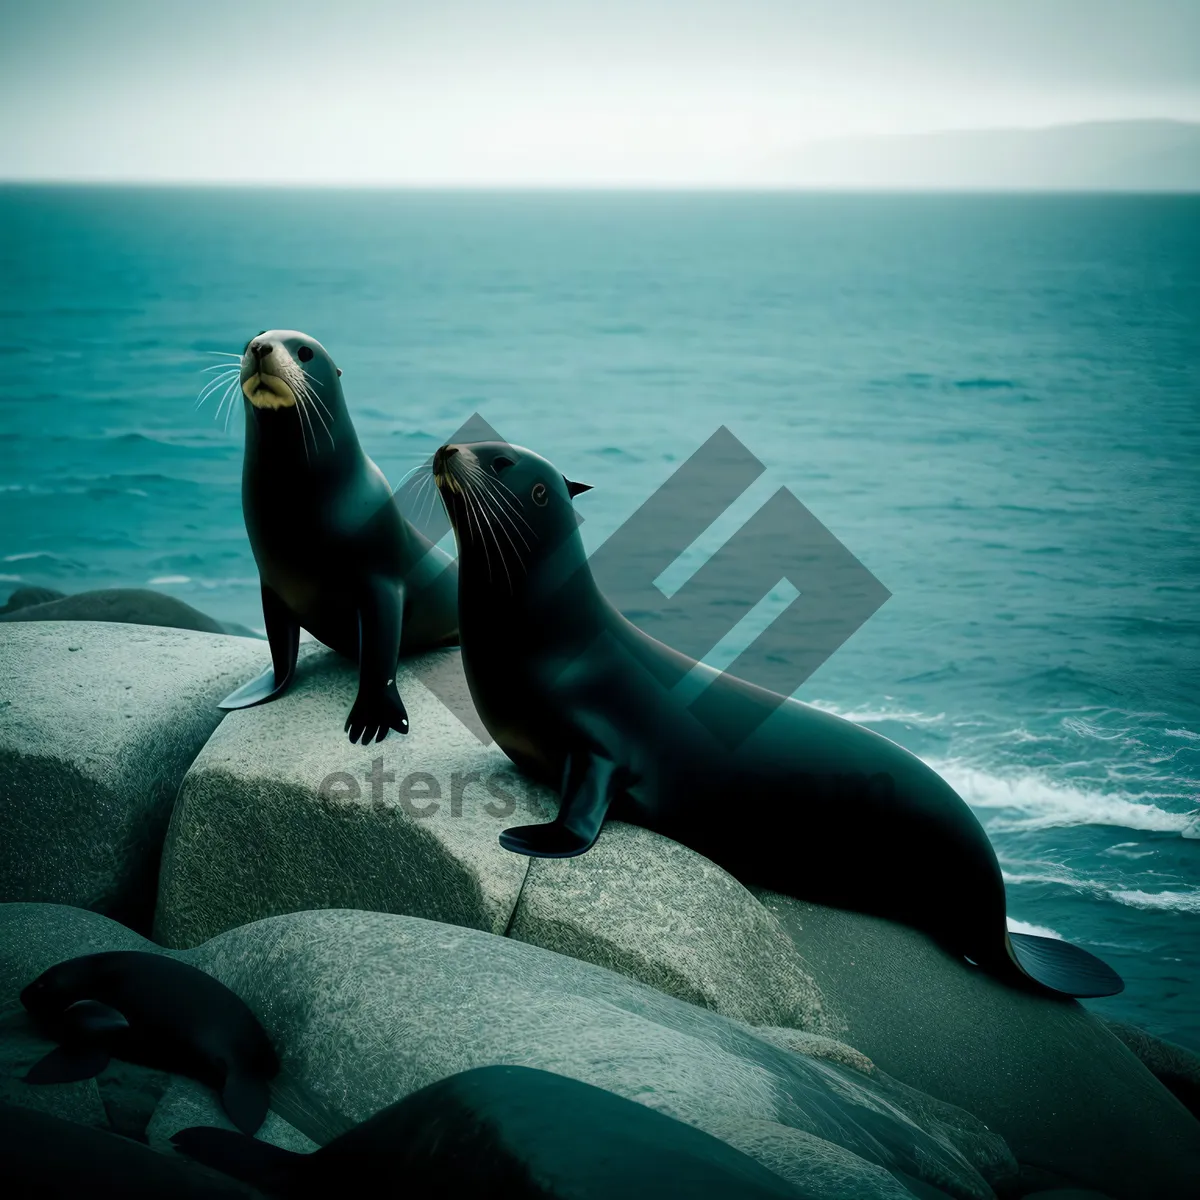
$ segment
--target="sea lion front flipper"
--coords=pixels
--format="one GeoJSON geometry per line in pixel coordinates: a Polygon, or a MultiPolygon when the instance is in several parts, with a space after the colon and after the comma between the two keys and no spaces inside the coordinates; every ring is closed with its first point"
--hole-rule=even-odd
{"type": "Polygon", "coordinates": [[[94,1077],[108,1065],[111,1055],[99,1046],[59,1046],[33,1065],[24,1077],[26,1083],[38,1085],[73,1082],[94,1077]]]}
{"type": "Polygon", "coordinates": [[[245,1072],[230,1071],[227,1075],[221,1094],[222,1105],[233,1123],[244,1133],[252,1135],[260,1128],[267,1114],[270,1098],[269,1085],[265,1080],[245,1072]]]}
{"type": "Polygon", "coordinates": [[[129,1028],[129,1020],[117,1009],[94,999],[83,999],[72,1004],[64,1010],[63,1016],[71,1033],[82,1033],[92,1035],[109,1034],[129,1028]]]}
{"type": "Polygon", "coordinates": [[[261,590],[265,626],[272,657],[272,666],[260,675],[237,689],[220,702],[219,707],[225,711],[255,706],[270,701],[283,693],[291,682],[297,661],[300,629],[299,623],[283,601],[271,588],[263,584],[261,590]]]}
{"type": "Polygon", "coordinates": [[[591,752],[571,753],[566,764],[560,810],[555,820],[547,823],[510,828],[499,835],[500,843],[505,849],[532,857],[563,858],[581,855],[594,845],[617,787],[617,763],[591,752]]]}
{"type": "Polygon", "coordinates": [[[369,576],[359,600],[359,690],[344,727],[352,743],[359,742],[363,745],[384,740],[390,729],[406,734],[409,728],[408,717],[395,682],[403,622],[404,587],[383,576],[369,576]]]}

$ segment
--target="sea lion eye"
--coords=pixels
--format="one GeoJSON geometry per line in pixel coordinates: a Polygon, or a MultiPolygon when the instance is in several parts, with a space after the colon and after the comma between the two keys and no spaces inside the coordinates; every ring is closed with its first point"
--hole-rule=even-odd
{"type": "Polygon", "coordinates": [[[498,474],[504,470],[515,465],[514,460],[505,456],[500,455],[493,459],[491,465],[494,472],[498,474]]]}
{"type": "Polygon", "coordinates": [[[548,498],[548,493],[544,484],[540,482],[534,485],[531,492],[531,497],[536,505],[542,506],[546,505],[548,498]]]}
{"type": "Polygon", "coordinates": [[[301,346],[298,351],[298,358],[303,362],[310,361],[314,356],[312,349],[307,346],[301,346]]]}

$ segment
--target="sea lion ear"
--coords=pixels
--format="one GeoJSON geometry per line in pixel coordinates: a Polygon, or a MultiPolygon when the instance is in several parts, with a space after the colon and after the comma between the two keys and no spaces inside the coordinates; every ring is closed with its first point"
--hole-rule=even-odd
{"type": "Polygon", "coordinates": [[[571,481],[564,476],[564,481],[567,487],[569,495],[573,498],[586,491],[591,490],[593,485],[571,481]]]}
{"type": "Polygon", "coordinates": [[[339,368],[335,367],[336,373],[338,377],[342,377],[342,370],[339,368]]]}

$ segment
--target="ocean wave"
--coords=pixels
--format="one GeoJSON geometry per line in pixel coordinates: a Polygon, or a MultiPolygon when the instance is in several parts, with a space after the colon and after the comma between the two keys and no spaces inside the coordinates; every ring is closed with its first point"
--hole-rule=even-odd
{"type": "Polygon", "coordinates": [[[845,709],[831,702],[816,700],[806,700],[808,706],[859,724],[869,725],[890,722],[899,722],[915,724],[937,724],[945,720],[945,712],[931,715],[913,711],[883,709],[845,709]]]}
{"type": "Polygon", "coordinates": [[[1189,889],[1174,891],[1150,892],[1140,889],[1111,887],[1097,880],[1078,876],[1065,867],[1042,864],[1042,869],[1029,872],[1013,872],[1001,870],[1005,885],[1055,885],[1064,887],[1081,894],[1118,903],[1133,908],[1186,913],[1200,913],[1200,889],[1189,889]]]}
{"type": "Polygon", "coordinates": [[[1012,815],[993,817],[988,823],[989,831],[1012,832],[1092,825],[1116,827],[1148,832],[1176,833],[1186,837],[1200,837],[1200,815],[1197,811],[1177,812],[1160,808],[1148,802],[1145,796],[1101,792],[1084,786],[1053,782],[1037,774],[1027,773],[1007,778],[954,761],[933,761],[928,764],[952,785],[972,808],[986,810],[1005,810],[1012,815]]]}
{"type": "Polygon", "coordinates": [[[1062,935],[1050,928],[1022,921],[1009,917],[1006,922],[1010,932],[1062,940],[1062,935]]]}

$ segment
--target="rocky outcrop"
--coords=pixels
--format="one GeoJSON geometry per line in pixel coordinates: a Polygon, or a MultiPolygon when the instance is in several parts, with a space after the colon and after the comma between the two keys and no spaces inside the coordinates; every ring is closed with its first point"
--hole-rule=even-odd
{"type": "Polygon", "coordinates": [[[1105,1020],[1107,1027],[1180,1101],[1195,1117],[1200,1118],[1200,1055],[1125,1022],[1105,1020]]]}
{"type": "Polygon", "coordinates": [[[150,926],[161,846],[180,781],[222,716],[216,702],[230,689],[261,666],[263,643],[225,636],[98,623],[12,623],[0,629],[0,715],[0,901],[48,901],[95,909],[142,929],[150,926]]]}
{"type": "Polygon", "coordinates": [[[844,1039],[894,1079],[974,1115],[1003,1137],[1021,1165],[1027,1190],[1071,1185],[1089,1187],[1120,1197],[1170,1197],[1187,1194],[1200,1174],[1200,1125],[1100,1021],[1077,1002],[1013,988],[953,958],[924,934],[892,922],[761,892],[760,897],[781,920],[830,1006],[845,1020],[844,1039]]]}
{"type": "Polygon", "coordinates": [[[539,819],[553,812],[551,795],[522,781],[501,751],[483,744],[422,682],[420,676],[441,661],[457,673],[462,694],[456,700],[441,681],[441,695],[471,708],[456,650],[440,651],[400,666],[396,682],[410,716],[410,733],[367,746],[350,744],[342,727],[358,688],[355,666],[316,646],[300,663],[296,680],[284,696],[266,705],[230,713],[187,772],[171,822],[162,864],[155,938],[169,946],[191,947],[221,932],[267,916],[317,908],[346,908],[409,914],[498,933],[507,929],[530,861],[502,850],[497,833],[515,820],[539,819]]]}
{"type": "Polygon", "coordinates": [[[253,631],[239,624],[218,621],[175,597],[148,589],[109,588],[68,595],[51,589],[26,588],[15,591],[0,612],[0,622],[50,621],[98,621],[172,628],[258,638],[253,631]]]}
{"type": "Polygon", "coordinates": [[[638,826],[609,821],[593,849],[577,859],[531,859],[521,896],[508,929],[511,937],[614,970],[674,996],[755,1025],[776,1025],[836,1036],[842,1028],[838,1015],[826,1009],[818,986],[806,970],[793,942],[773,914],[726,872],[696,852],[638,826]]]}
{"type": "MultiPolygon", "coordinates": [[[[279,1116],[319,1144],[425,1085],[475,1066],[510,1064],[537,1067],[599,1086],[723,1138],[816,1197],[844,1197],[848,1178],[857,1197],[892,1197],[910,1179],[950,1196],[988,1198],[992,1191],[967,1155],[975,1153],[969,1138],[961,1146],[942,1129],[926,1129],[864,1074],[828,1060],[788,1050],[759,1038],[744,1026],[601,968],[484,932],[387,914],[324,910],[273,918],[231,931],[179,957],[209,972],[243,997],[266,1027],[303,1102],[279,1116]]],[[[54,961],[103,946],[153,948],[130,932],[91,913],[47,906],[11,905],[0,908],[0,1005],[54,961]]]]}

